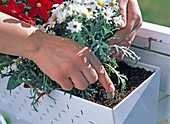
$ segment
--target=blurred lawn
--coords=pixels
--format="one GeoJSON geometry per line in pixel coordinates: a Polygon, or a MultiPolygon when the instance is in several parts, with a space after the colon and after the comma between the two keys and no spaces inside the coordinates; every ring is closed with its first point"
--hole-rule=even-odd
{"type": "Polygon", "coordinates": [[[143,20],[147,22],[153,23],[166,26],[170,27],[170,0],[138,0],[139,5],[143,16],[143,20]]]}

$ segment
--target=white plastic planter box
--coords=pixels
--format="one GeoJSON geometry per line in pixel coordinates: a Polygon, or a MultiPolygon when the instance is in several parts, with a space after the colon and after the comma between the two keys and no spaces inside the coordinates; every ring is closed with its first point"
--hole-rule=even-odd
{"type": "Polygon", "coordinates": [[[133,41],[131,49],[136,52],[136,54],[142,58],[141,61],[141,62],[153,65],[160,67],[162,71],[161,76],[160,91],[161,91],[169,95],[170,95],[170,27],[166,27],[158,25],[145,22],[144,22],[142,26],[137,33],[137,35],[134,42],[133,41]]]}
{"type": "Polygon", "coordinates": [[[144,69],[155,71],[151,76],[147,79],[128,96],[121,102],[117,106],[112,109],[74,96],[70,100],[70,96],[68,94],[64,95],[62,91],[55,91],[50,94],[56,99],[56,103],[45,95],[44,100],[41,99],[42,103],[38,108],[39,112],[35,112],[30,105],[30,99],[28,98],[30,95],[29,89],[25,89],[20,87],[12,91],[12,95],[10,96],[8,91],[5,90],[7,82],[7,79],[1,79],[0,84],[0,109],[16,116],[20,118],[25,121],[29,123],[36,124],[156,124],[156,120],[158,101],[159,86],[160,76],[160,68],[144,64],[138,63],[137,66],[146,68],[144,69]]]}
{"type": "Polygon", "coordinates": [[[133,41],[131,49],[138,55],[142,58],[141,61],[141,62],[154,65],[160,67],[161,69],[160,92],[159,95],[159,101],[157,117],[157,122],[161,122],[162,120],[169,119],[169,123],[170,121],[170,76],[170,27],[166,27],[158,25],[145,22],[144,22],[142,26],[139,30],[136,37],[134,43],[133,41]]]}
{"type": "Polygon", "coordinates": [[[170,95],[165,94],[164,92],[160,91],[159,98],[158,107],[157,122],[160,122],[164,120],[168,120],[170,123],[170,95]]]}

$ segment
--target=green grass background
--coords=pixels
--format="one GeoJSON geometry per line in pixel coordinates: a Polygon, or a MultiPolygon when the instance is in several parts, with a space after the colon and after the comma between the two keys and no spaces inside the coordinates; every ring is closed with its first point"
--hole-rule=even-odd
{"type": "Polygon", "coordinates": [[[144,21],[157,24],[165,26],[170,27],[170,0],[138,0],[139,5],[142,13],[143,19],[144,21]]]}

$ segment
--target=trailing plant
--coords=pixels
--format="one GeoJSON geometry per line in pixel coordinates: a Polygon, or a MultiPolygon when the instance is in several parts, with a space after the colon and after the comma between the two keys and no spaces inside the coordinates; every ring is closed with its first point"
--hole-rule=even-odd
{"type": "MultiPolygon", "coordinates": [[[[71,39],[76,42],[82,46],[88,46],[101,62],[105,68],[108,74],[115,73],[118,78],[118,83],[122,88],[122,92],[126,87],[126,76],[115,70],[118,66],[116,62],[116,58],[113,58],[111,55],[120,50],[127,56],[137,61],[140,59],[134,52],[124,46],[112,45],[109,46],[108,43],[111,39],[119,39],[114,34],[118,29],[119,31],[118,25],[122,23],[122,18],[118,11],[119,9],[117,0],[87,0],[84,2],[80,0],[74,0],[63,2],[59,1],[60,4],[53,4],[53,2],[57,2],[55,0],[52,2],[48,0],[43,0],[51,7],[45,8],[42,8],[46,11],[39,11],[35,13],[41,15],[41,17],[37,15],[34,17],[32,16],[36,14],[29,10],[32,9],[31,3],[36,5],[35,7],[44,7],[41,5],[45,4],[40,0],[36,0],[38,1],[32,3],[32,0],[19,0],[16,2],[12,0],[7,1],[17,5],[21,4],[25,8],[21,8],[23,13],[11,10],[9,6],[4,7],[7,3],[3,0],[3,5],[0,6],[0,11],[5,12],[21,20],[36,26],[40,28],[43,31],[50,34],[59,36],[71,39]],[[3,8],[8,8],[8,10],[4,10],[3,8]],[[113,47],[116,51],[112,51],[113,47]]],[[[54,90],[61,90],[68,93],[79,96],[86,99],[91,96],[90,92],[95,92],[95,88],[91,85],[85,90],[79,90],[75,88],[69,91],[65,91],[61,88],[59,84],[50,79],[46,74],[44,74],[34,62],[26,58],[7,55],[0,54],[0,72],[2,77],[10,77],[8,82],[7,89],[11,91],[23,83],[25,88],[30,88],[31,92],[32,106],[38,105],[38,101],[40,97],[46,94],[53,99],[55,99],[50,96],[50,92],[54,90]]]]}

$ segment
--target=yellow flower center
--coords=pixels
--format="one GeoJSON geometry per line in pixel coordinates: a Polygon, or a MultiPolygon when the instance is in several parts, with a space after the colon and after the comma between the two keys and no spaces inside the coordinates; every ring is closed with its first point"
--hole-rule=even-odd
{"type": "Polygon", "coordinates": [[[115,5],[112,1],[109,5],[112,7],[115,5]]]}
{"type": "Polygon", "coordinates": [[[54,22],[58,17],[57,14],[53,19],[54,22]]]}
{"type": "Polygon", "coordinates": [[[77,25],[73,25],[73,28],[77,28],[77,25]]]}
{"type": "Polygon", "coordinates": [[[56,22],[52,22],[52,25],[56,24],[54,23],[56,22]]]}
{"type": "Polygon", "coordinates": [[[90,2],[91,5],[95,4],[93,3],[95,2],[90,2]]]}
{"type": "Polygon", "coordinates": [[[41,3],[37,3],[37,7],[41,7],[41,3]]]}
{"type": "Polygon", "coordinates": [[[65,8],[61,8],[60,11],[63,11],[64,9],[65,8]]]}
{"type": "Polygon", "coordinates": [[[114,21],[114,16],[112,19],[113,23],[114,21]]]}
{"type": "Polygon", "coordinates": [[[66,20],[66,18],[63,18],[62,21],[65,22],[66,20]]]}
{"type": "Polygon", "coordinates": [[[87,14],[85,13],[83,13],[81,14],[87,17],[87,14]]]}
{"type": "Polygon", "coordinates": [[[17,66],[17,63],[16,62],[12,63],[16,66],[17,66]]]}
{"type": "Polygon", "coordinates": [[[99,4],[97,5],[103,6],[103,2],[101,1],[96,2],[99,4]]]}
{"type": "Polygon", "coordinates": [[[107,14],[108,13],[104,12],[104,15],[107,16],[107,14]]]}
{"type": "Polygon", "coordinates": [[[91,8],[87,8],[87,9],[90,13],[92,10],[91,8]]]}
{"type": "Polygon", "coordinates": [[[15,13],[17,11],[13,10],[12,9],[11,13],[15,13]]]}
{"type": "Polygon", "coordinates": [[[19,59],[16,61],[19,63],[22,61],[19,59]]]}

